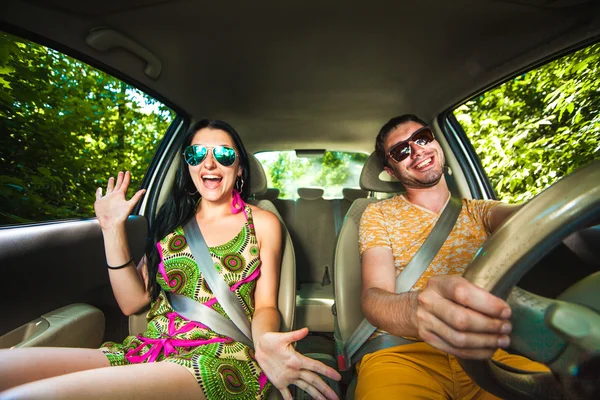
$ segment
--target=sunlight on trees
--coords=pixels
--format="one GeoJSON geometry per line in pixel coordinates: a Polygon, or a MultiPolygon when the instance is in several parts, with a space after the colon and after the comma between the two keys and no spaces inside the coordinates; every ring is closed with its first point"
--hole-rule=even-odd
{"type": "Polygon", "coordinates": [[[159,143],[175,115],[172,111],[152,98],[105,73],[48,48],[1,33],[0,41],[0,158],[2,165],[0,176],[0,224],[86,217],[92,217],[95,190],[99,186],[106,187],[107,179],[121,170],[131,170],[133,179],[130,188],[131,194],[138,187],[159,143]]]}
{"type": "MultiPolygon", "coordinates": [[[[175,113],[151,97],[109,75],[58,52],[0,32],[0,162],[0,225],[93,216],[94,193],[98,186],[106,186],[108,178],[121,170],[131,170],[133,178],[131,193],[138,187],[160,141],[175,117],[175,113]]],[[[463,104],[453,112],[461,123],[481,160],[499,199],[511,202],[527,200],[560,178],[600,156],[600,44],[596,44],[522,75],[463,104]]],[[[326,198],[341,197],[341,187],[358,187],[358,174],[368,155],[358,153],[326,152],[320,157],[296,158],[294,152],[280,152],[262,160],[271,187],[279,188],[282,198],[296,198],[297,187],[316,186],[324,188],[326,198]]]]}
{"type": "Polygon", "coordinates": [[[562,177],[572,172],[600,156],[600,43],[589,47],[516,77],[457,108],[453,113],[465,130],[477,153],[499,199],[510,202],[519,202],[529,199],[562,177]]]}
{"type": "Polygon", "coordinates": [[[280,189],[279,198],[286,199],[298,199],[297,189],[303,187],[318,187],[324,189],[324,198],[342,198],[342,188],[347,187],[358,188],[360,172],[369,155],[361,153],[335,152],[326,151],[322,156],[302,157],[297,157],[294,151],[266,152],[256,154],[266,173],[269,187],[280,189]]]}

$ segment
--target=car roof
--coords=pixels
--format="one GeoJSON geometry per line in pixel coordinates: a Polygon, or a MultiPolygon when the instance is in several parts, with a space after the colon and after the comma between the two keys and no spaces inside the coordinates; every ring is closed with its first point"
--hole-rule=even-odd
{"type": "Polygon", "coordinates": [[[5,0],[0,7],[3,25],[18,34],[24,30],[60,46],[74,50],[71,54],[105,65],[104,69],[141,87],[194,118],[222,119],[232,124],[241,134],[249,150],[326,148],[344,150],[371,151],[377,130],[392,116],[411,112],[429,120],[476,92],[561,51],[594,39],[600,35],[600,2],[579,0],[539,0],[371,1],[358,3],[309,1],[284,2],[271,0],[256,2],[165,1],[157,0],[104,0],[98,3],[67,0],[21,1],[5,0]],[[91,29],[106,26],[126,35],[158,57],[163,67],[157,80],[144,75],[144,62],[126,51],[115,49],[103,52],[91,48],[85,41],[91,29]]]}

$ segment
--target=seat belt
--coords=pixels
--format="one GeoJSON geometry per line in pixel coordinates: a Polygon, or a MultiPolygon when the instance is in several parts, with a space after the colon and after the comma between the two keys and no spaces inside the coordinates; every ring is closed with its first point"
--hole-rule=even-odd
{"type": "MultiPolygon", "coordinates": [[[[341,204],[341,199],[334,199],[332,204],[333,208],[333,212],[335,233],[335,238],[337,238],[339,234],[342,225],[341,204]]],[[[323,276],[321,282],[322,286],[330,285],[331,281],[331,275],[329,271],[332,267],[325,265],[323,276]]]]}
{"type": "MultiPolygon", "coordinates": [[[[401,293],[410,291],[434,258],[448,237],[453,228],[462,208],[462,200],[451,196],[447,204],[429,235],[408,264],[396,279],[395,292],[401,293]]],[[[364,318],[344,345],[343,363],[347,371],[352,364],[358,361],[367,353],[384,348],[413,342],[407,339],[390,335],[385,335],[390,337],[386,339],[380,339],[364,349],[362,347],[377,328],[371,324],[364,318]]]]}
{"type": "Polygon", "coordinates": [[[341,210],[340,199],[333,199],[333,211],[334,219],[335,233],[336,237],[337,237],[341,228],[342,222],[341,210]]]}
{"type": "Polygon", "coordinates": [[[202,304],[197,301],[186,296],[170,292],[166,292],[169,302],[174,310],[179,314],[189,320],[200,322],[208,327],[213,331],[220,335],[229,337],[238,342],[245,344],[253,349],[254,347],[252,340],[249,340],[231,320],[209,307],[202,304]]]}
{"type": "MultiPolygon", "coordinates": [[[[199,228],[195,216],[183,226],[186,239],[194,257],[198,265],[200,271],[222,307],[231,320],[244,336],[252,342],[252,337],[250,323],[236,295],[231,291],[229,286],[218,273],[214,265],[213,259],[210,255],[208,248],[199,228]]],[[[199,307],[207,307],[200,303],[196,302],[199,307]]],[[[200,320],[197,322],[205,322],[200,320]]]]}

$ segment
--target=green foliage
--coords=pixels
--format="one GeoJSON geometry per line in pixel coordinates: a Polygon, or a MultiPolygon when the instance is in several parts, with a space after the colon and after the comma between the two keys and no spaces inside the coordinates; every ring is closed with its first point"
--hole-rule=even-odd
{"type": "Polygon", "coordinates": [[[0,176],[0,224],[6,224],[93,216],[94,191],[100,186],[105,188],[109,177],[121,170],[130,170],[133,176],[130,192],[136,190],[153,155],[174,114],[171,110],[152,98],[103,72],[55,51],[0,32],[0,158],[2,165],[0,176]]]}
{"type": "Polygon", "coordinates": [[[268,187],[276,188],[280,190],[279,198],[289,198],[293,196],[291,192],[289,193],[286,183],[296,180],[307,171],[308,164],[305,159],[300,159],[292,158],[289,152],[278,152],[277,159],[271,162],[264,162],[263,165],[267,173],[268,187]]]}
{"type": "Polygon", "coordinates": [[[299,187],[305,187],[316,186],[324,188],[326,197],[341,197],[341,187],[358,186],[358,175],[368,156],[362,153],[334,152],[326,151],[321,157],[298,158],[291,152],[277,152],[277,158],[271,159],[263,153],[256,154],[266,171],[269,186],[280,190],[279,198],[290,199],[298,197],[295,190],[299,187]]]}
{"type": "Polygon", "coordinates": [[[320,172],[317,179],[317,185],[322,187],[339,186],[347,185],[352,175],[351,166],[357,163],[362,167],[368,158],[367,154],[359,153],[333,152],[326,151],[323,156],[315,160],[320,167],[320,172]]]}
{"type": "Polygon", "coordinates": [[[455,110],[455,116],[464,128],[482,162],[499,199],[511,202],[517,202],[529,199],[559,179],[595,159],[600,158],[600,43],[591,46],[522,75],[466,103],[455,110]]]}

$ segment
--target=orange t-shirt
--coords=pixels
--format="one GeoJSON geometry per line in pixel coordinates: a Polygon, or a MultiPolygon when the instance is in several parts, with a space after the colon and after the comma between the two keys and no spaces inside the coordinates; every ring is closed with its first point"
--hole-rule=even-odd
{"type": "MultiPolygon", "coordinates": [[[[360,254],[369,249],[377,247],[384,247],[392,250],[396,272],[396,277],[404,269],[428,236],[440,215],[411,203],[402,194],[386,200],[371,204],[366,209],[361,218],[359,231],[360,249],[360,254]]],[[[490,210],[501,202],[491,200],[476,200],[462,199],[463,206],[456,223],[449,236],[431,263],[411,290],[423,290],[431,276],[444,275],[462,274],[482,244],[491,232],[490,225],[490,210]]]]}

